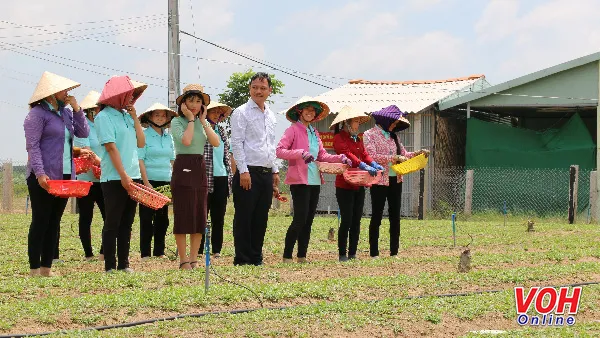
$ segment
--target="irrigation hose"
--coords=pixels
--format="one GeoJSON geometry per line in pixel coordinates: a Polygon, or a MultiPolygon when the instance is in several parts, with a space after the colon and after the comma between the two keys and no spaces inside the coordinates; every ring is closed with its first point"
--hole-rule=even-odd
{"type": "MultiPolygon", "coordinates": [[[[260,308],[233,310],[228,311],[206,312],[191,314],[184,314],[170,317],[158,318],[140,321],[118,324],[95,327],[91,327],[78,330],[64,330],[52,332],[29,334],[21,334],[1,335],[0,338],[25,337],[43,336],[47,335],[64,333],[72,331],[99,331],[120,328],[125,328],[165,321],[189,318],[197,318],[212,315],[231,314],[233,315],[253,312],[261,310],[283,310],[295,308],[305,305],[294,305],[288,306],[265,308],[260,308]]],[[[410,296],[399,298],[399,300],[410,300],[426,298],[464,297],[473,295],[502,292],[507,290],[498,289],[500,290],[487,290],[464,293],[429,295],[410,296]]],[[[600,284],[600,280],[595,282],[586,282],[562,285],[558,286],[550,286],[554,288],[587,286],[600,284]]],[[[374,304],[382,300],[369,301],[374,304]]]]}

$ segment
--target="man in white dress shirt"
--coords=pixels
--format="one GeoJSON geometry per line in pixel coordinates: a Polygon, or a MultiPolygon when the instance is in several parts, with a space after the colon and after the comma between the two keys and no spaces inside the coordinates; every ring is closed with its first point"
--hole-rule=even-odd
{"type": "Polygon", "coordinates": [[[233,229],[235,252],[234,265],[262,265],[263,261],[262,250],[272,198],[278,194],[279,176],[275,153],[276,144],[274,127],[276,123],[276,118],[266,102],[272,91],[272,83],[268,74],[259,72],[252,77],[249,84],[251,100],[234,110],[231,117],[231,147],[238,169],[234,176],[232,184],[235,211],[233,229]]]}

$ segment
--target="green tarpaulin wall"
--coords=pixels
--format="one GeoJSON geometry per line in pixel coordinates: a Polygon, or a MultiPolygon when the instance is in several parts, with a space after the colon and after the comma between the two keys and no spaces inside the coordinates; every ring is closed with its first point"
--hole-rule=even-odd
{"type": "Polygon", "coordinates": [[[542,132],[482,121],[472,118],[467,121],[466,168],[474,170],[473,203],[473,211],[492,210],[501,210],[505,201],[510,212],[516,212],[544,214],[565,214],[568,208],[569,170],[570,165],[580,165],[579,194],[579,211],[585,211],[589,201],[580,194],[589,190],[589,172],[595,168],[595,145],[589,132],[578,114],[574,114],[560,129],[553,129],[542,132]],[[492,170],[483,168],[496,168],[492,170]]]}
{"type": "Polygon", "coordinates": [[[595,169],[595,145],[589,132],[578,114],[574,114],[562,128],[549,130],[541,133],[532,130],[524,129],[477,120],[472,118],[467,121],[466,165],[468,168],[495,167],[528,168],[568,168],[576,163],[582,169],[595,169]]]}

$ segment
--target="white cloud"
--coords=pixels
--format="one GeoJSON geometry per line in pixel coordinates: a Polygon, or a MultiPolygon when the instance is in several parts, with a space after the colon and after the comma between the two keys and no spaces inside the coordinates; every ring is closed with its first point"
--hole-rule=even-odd
{"type": "Polygon", "coordinates": [[[485,9],[475,26],[475,30],[481,42],[488,42],[497,40],[506,37],[514,31],[517,25],[517,16],[519,8],[519,0],[492,0],[485,9]]]}
{"type": "Polygon", "coordinates": [[[340,74],[352,78],[368,76],[370,80],[404,80],[461,76],[458,72],[463,68],[464,41],[445,32],[438,31],[416,36],[405,37],[399,36],[382,40],[361,39],[351,46],[339,48],[331,52],[319,66],[321,72],[340,74]]]}
{"type": "Polygon", "coordinates": [[[545,2],[526,12],[521,7],[519,2],[515,0],[506,1],[500,0],[490,2],[481,18],[475,25],[480,50],[496,48],[500,43],[506,57],[492,71],[504,79],[503,74],[518,76],[589,54],[600,51],[600,23],[597,19],[597,14],[600,10],[600,2],[593,0],[579,0],[575,6],[574,1],[566,0],[555,0],[545,2]]]}

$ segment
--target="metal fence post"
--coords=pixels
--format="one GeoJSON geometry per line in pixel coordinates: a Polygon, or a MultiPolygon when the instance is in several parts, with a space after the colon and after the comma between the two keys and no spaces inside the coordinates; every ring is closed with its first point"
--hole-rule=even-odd
{"type": "Polygon", "coordinates": [[[465,199],[464,215],[471,215],[472,211],[472,196],[473,192],[474,176],[474,170],[467,170],[466,173],[465,199]]]}
{"type": "Polygon", "coordinates": [[[579,165],[572,165],[570,168],[570,173],[569,196],[569,205],[568,216],[569,224],[572,224],[576,222],[577,206],[578,183],[579,165]]]}
{"type": "Polygon", "coordinates": [[[13,178],[13,169],[12,160],[4,163],[2,167],[3,169],[3,187],[2,192],[3,196],[2,201],[2,210],[5,212],[13,212],[13,197],[14,193],[13,178]]]}
{"type": "Polygon", "coordinates": [[[589,205],[591,216],[591,221],[594,222],[598,220],[597,207],[597,200],[598,196],[596,184],[597,180],[597,171],[591,171],[590,174],[590,189],[589,194],[590,198],[589,205]]]}
{"type": "Polygon", "coordinates": [[[424,204],[424,200],[425,178],[425,169],[421,169],[419,172],[419,181],[418,210],[418,220],[423,220],[424,218],[424,212],[425,208],[424,204]]]}

